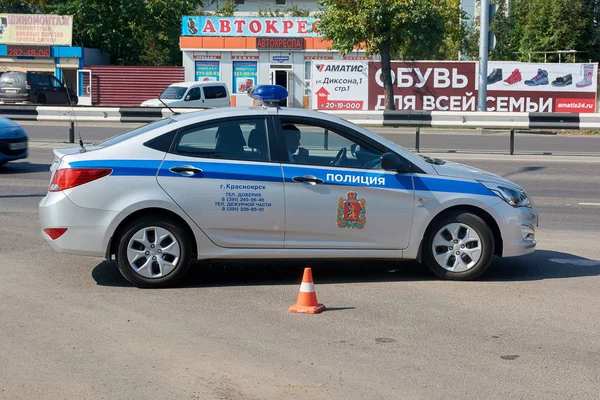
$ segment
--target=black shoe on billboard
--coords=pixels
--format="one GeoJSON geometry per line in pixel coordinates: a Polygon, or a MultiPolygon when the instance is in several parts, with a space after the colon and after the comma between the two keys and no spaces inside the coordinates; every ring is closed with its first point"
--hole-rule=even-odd
{"type": "Polygon", "coordinates": [[[503,79],[502,76],[502,69],[493,69],[493,71],[488,75],[487,80],[487,84],[490,85],[500,81],[503,79]]]}

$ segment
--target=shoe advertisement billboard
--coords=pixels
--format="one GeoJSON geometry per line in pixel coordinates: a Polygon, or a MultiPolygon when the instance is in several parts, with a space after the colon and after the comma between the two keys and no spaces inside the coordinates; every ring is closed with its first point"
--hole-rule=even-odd
{"type": "MultiPolygon", "coordinates": [[[[583,64],[579,63],[545,63],[489,62],[488,67],[487,106],[489,111],[516,112],[557,112],[590,113],[596,112],[596,104],[598,63],[583,64]]],[[[414,61],[416,62],[392,62],[392,77],[396,110],[455,111],[477,111],[478,71],[477,62],[414,61]]],[[[358,99],[361,93],[367,93],[365,110],[384,110],[384,94],[380,62],[368,62],[368,85],[357,86],[354,97],[358,99]]],[[[334,74],[325,76],[331,81],[340,82],[351,77],[341,70],[334,74]]],[[[313,108],[322,109],[321,104],[313,100],[313,108]]],[[[342,65],[340,61],[332,61],[331,64],[342,65]]],[[[312,87],[320,90],[318,85],[312,87]]],[[[326,91],[331,92],[328,86],[326,91]]]]}
{"type": "Polygon", "coordinates": [[[596,112],[596,103],[598,64],[591,63],[587,64],[567,63],[530,63],[508,62],[489,62],[488,67],[487,86],[488,92],[516,92],[524,96],[529,92],[537,92],[541,97],[553,98],[553,112],[575,112],[579,113],[596,112]]]}
{"type": "Polygon", "coordinates": [[[368,61],[337,61],[313,60],[311,63],[311,80],[312,108],[320,110],[367,110],[368,78],[368,61]]]}

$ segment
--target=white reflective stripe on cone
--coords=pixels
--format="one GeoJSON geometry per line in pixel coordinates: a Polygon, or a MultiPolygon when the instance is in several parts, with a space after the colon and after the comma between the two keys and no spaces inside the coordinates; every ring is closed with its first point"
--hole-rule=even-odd
{"type": "Polygon", "coordinates": [[[307,283],[303,282],[301,283],[300,292],[305,292],[309,293],[311,292],[315,292],[314,283],[307,283]]]}

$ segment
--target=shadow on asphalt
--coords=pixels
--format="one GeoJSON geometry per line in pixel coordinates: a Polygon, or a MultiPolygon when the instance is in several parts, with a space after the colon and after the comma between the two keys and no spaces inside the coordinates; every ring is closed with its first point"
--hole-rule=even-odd
{"type": "Polygon", "coordinates": [[[24,162],[14,161],[16,162],[10,162],[0,167],[0,175],[7,175],[27,173],[50,172],[50,164],[43,164],[24,162]]]}
{"type": "MultiPolygon", "coordinates": [[[[252,261],[210,261],[194,262],[184,279],[176,286],[180,288],[194,288],[205,287],[300,284],[304,267],[311,266],[316,284],[365,283],[374,282],[432,281],[437,279],[424,267],[416,262],[332,260],[309,261],[303,260],[254,260],[252,261]]],[[[539,250],[532,254],[520,257],[501,259],[496,257],[485,274],[478,279],[481,283],[499,281],[526,281],[583,277],[600,275],[600,262],[596,262],[567,253],[539,250]],[[549,259],[572,260],[577,263],[554,263],[549,259]]],[[[103,261],[94,268],[92,276],[99,286],[133,287],[120,274],[115,262],[103,261]]]]}
{"type": "Polygon", "coordinates": [[[524,173],[532,172],[541,170],[546,169],[546,167],[540,166],[528,166],[520,168],[518,171],[511,172],[504,175],[502,176],[507,179],[511,176],[518,175],[524,173]]]}

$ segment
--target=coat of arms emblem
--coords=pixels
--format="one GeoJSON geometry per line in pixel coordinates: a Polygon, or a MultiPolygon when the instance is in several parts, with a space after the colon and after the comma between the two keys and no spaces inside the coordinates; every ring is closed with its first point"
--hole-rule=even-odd
{"type": "Polygon", "coordinates": [[[337,224],[339,228],[363,229],[366,223],[366,199],[359,197],[357,192],[348,192],[345,199],[342,195],[337,202],[337,224]]]}

